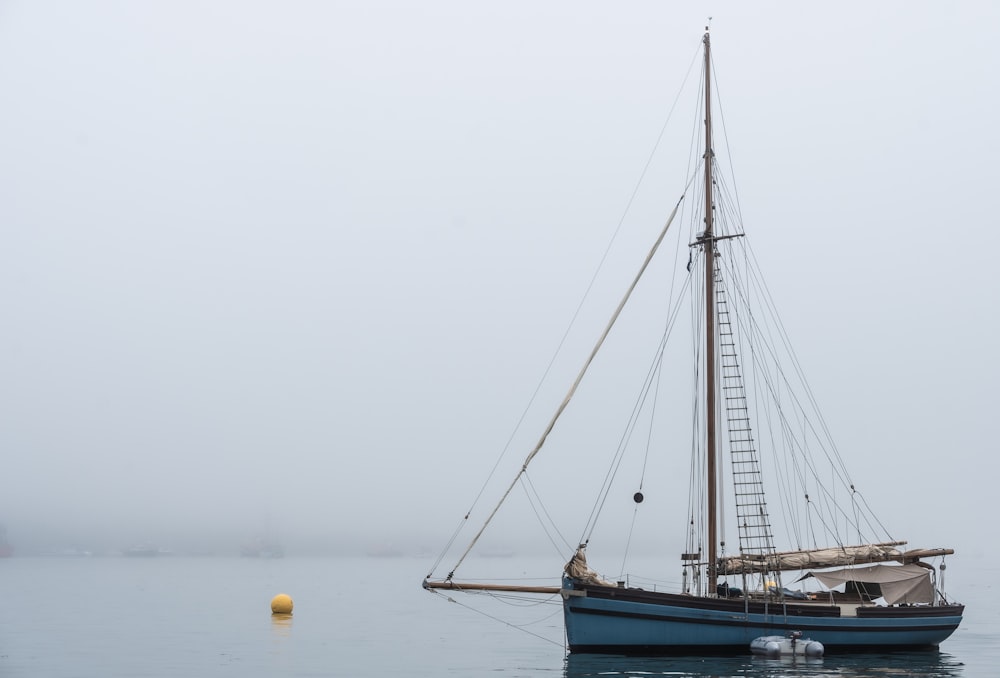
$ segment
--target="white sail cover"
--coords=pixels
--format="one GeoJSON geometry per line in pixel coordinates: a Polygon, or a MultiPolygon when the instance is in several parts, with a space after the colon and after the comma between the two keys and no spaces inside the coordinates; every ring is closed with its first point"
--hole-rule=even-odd
{"type": "Polygon", "coordinates": [[[601,578],[598,573],[589,568],[586,559],[585,548],[582,544],[571,559],[566,565],[564,569],[565,573],[570,577],[585,583],[596,584],[606,586],[615,586],[615,584],[601,578]]]}
{"type": "Polygon", "coordinates": [[[904,555],[894,547],[906,542],[893,542],[885,544],[873,544],[798,551],[781,552],[768,555],[747,555],[724,558],[720,562],[720,574],[735,574],[743,572],[802,570],[813,568],[824,568],[901,559],[904,555]]]}
{"type": "Polygon", "coordinates": [[[829,571],[807,573],[801,579],[812,576],[830,589],[850,581],[866,583],[875,583],[879,585],[884,599],[890,605],[901,603],[933,603],[933,587],[930,576],[930,570],[917,564],[895,565],[884,565],[880,564],[861,568],[851,568],[829,571]]]}

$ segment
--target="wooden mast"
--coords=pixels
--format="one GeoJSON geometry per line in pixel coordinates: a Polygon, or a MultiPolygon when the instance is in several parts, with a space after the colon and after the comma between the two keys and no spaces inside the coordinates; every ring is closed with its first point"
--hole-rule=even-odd
{"type": "Polygon", "coordinates": [[[711,66],[710,37],[707,27],[704,37],[705,81],[705,149],[704,153],[705,209],[703,243],[705,257],[706,351],[706,401],[707,507],[708,595],[715,595],[717,583],[717,500],[716,385],[715,304],[714,275],[715,258],[713,232],[713,182],[712,167],[713,161],[711,105],[711,66]]]}

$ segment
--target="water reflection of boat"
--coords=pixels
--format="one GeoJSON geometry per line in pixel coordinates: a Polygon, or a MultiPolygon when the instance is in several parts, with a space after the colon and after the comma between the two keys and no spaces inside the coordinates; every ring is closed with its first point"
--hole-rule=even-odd
{"type": "Polygon", "coordinates": [[[882,654],[837,655],[814,659],[795,657],[772,659],[748,655],[733,657],[652,657],[573,653],[567,655],[564,666],[564,678],[605,678],[617,676],[668,675],[674,678],[705,678],[721,676],[834,675],[844,678],[874,675],[931,676],[938,678],[958,678],[962,676],[963,664],[951,655],[932,650],[931,651],[882,654]],[[785,669],[793,669],[794,673],[785,673],[785,669]],[[810,673],[800,673],[804,669],[810,673]]]}

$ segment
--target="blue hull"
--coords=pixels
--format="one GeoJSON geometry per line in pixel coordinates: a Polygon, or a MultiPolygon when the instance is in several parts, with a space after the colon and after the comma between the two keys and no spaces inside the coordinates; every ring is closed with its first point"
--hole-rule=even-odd
{"type": "Polygon", "coordinates": [[[745,603],[741,600],[713,599],[632,589],[579,585],[564,581],[564,610],[567,638],[570,652],[598,652],[624,654],[693,654],[748,653],[751,641],[757,637],[799,631],[812,640],[822,643],[828,653],[851,651],[887,651],[934,647],[949,637],[960,624],[964,607],[960,605],[880,608],[866,607],[856,616],[840,616],[840,608],[834,606],[745,603]]]}

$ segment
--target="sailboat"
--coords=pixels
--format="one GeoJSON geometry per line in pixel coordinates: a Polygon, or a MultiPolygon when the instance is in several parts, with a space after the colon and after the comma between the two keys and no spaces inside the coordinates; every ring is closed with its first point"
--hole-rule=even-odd
{"type": "MultiPolygon", "coordinates": [[[[724,174],[720,172],[714,137],[711,40],[707,27],[702,40],[703,59],[695,159],[682,195],[564,399],[478,531],[447,574],[427,573],[422,586],[432,592],[480,592],[549,596],[561,602],[567,649],[572,653],[659,654],[748,654],[755,637],[804,634],[828,652],[885,651],[937,647],[959,627],[965,607],[944,594],[945,557],[955,552],[949,548],[912,548],[885,529],[846,470],[818,409],[759,270],[724,174]],[[586,558],[604,545],[595,535],[600,511],[612,503],[625,443],[616,451],[580,539],[568,543],[561,575],[553,584],[534,585],[463,580],[457,573],[518,485],[525,485],[530,466],[555,431],[652,263],[689,192],[695,194],[689,238],[677,237],[685,255],[673,257],[691,314],[681,313],[681,295],[667,301],[668,317],[633,411],[648,410],[666,376],[664,363],[678,318],[689,314],[698,325],[691,335],[691,406],[691,498],[677,528],[686,543],[678,565],[682,577],[677,591],[638,583],[620,572],[609,576],[592,569],[586,558]],[[784,492],[780,502],[766,501],[774,485],[784,492]],[[783,526],[789,546],[779,545],[778,526],[783,526]],[[779,359],[790,360],[791,367],[777,366],[779,359]],[[746,310],[758,303],[764,310],[746,310]]],[[[635,435],[640,416],[631,416],[621,440],[655,437],[635,435]]],[[[644,499],[644,480],[631,498],[638,511],[644,499]]],[[[580,461],[569,461],[564,467],[568,479],[580,461]]]]}

